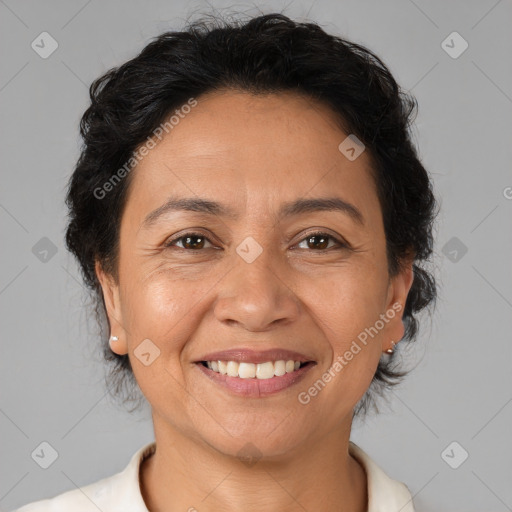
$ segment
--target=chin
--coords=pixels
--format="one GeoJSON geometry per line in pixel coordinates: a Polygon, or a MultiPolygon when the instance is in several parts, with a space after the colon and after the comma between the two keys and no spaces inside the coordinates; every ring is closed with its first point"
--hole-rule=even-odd
{"type": "Polygon", "coordinates": [[[283,458],[287,454],[291,454],[300,448],[307,437],[302,429],[300,433],[291,432],[289,428],[285,428],[280,430],[279,426],[273,430],[266,428],[259,430],[251,426],[248,421],[245,425],[239,425],[238,431],[228,430],[232,436],[223,431],[223,435],[214,435],[210,436],[206,434],[202,436],[206,443],[223,455],[239,458],[242,462],[246,461],[248,465],[252,462],[262,459],[269,460],[283,458]]]}

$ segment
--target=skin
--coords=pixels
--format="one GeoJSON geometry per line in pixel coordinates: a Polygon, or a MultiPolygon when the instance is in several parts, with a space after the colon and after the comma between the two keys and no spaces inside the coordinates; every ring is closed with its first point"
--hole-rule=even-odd
{"type": "Polygon", "coordinates": [[[411,260],[400,274],[391,279],[388,273],[383,222],[367,151],[351,162],[337,148],[347,135],[340,129],[332,112],[325,106],[289,92],[262,96],[228,90],[198,97],[198,103],[132,171],[130,190],[121,223],[118,281],[104,272],[98,262],[96,269],[103,291],[112,334],[120,339],[110,346],[117,354],[129,354],[137,382],[151,406],[157,452],[140,466],[141,491],[149,510],[248,511],[340,510],[367,511],[367,482],[364,470],[348,451],[353,408],[369,386],[382,353],[403,336],[402,312],[413,278],[411,260]],[[271,396],[255,398],[238,397],[208,380],[193,363],[209,352],[236,347],[263,349],[278,347],[302,352],[317,363],[300,383],[271,396]],[[349,349],[351,342],[397,302],[403,307],[306,406],[297,400],[298,392],[305,391],[349,349]],[[166,202],[170,196],[207,198],[228,205],[240,215],[237,219],[191,212],[170,212],[148,228],[141,227],[145,216],[166,202]],[[276,214],[282,203],[300,198],[335,197],[349,201],[363,213],[364,227],[340,211],[312,212],[278,220],[276,214]],[[235,250],[247,236],[253,237],[264,250],[256,260],[248,264],[235,250]],[[160,349],[160,355],[147,367],[132,352],[147,338],[160,349]],[[169,248],[163,245],[173,236],[199,230],[206,238],[196,250],[182,238],[169,248]],[[250,467],[236,455],[249,442],[256,447],[262,457],[250,467]],[[326,252],[318,238],[308,244],[308,234],[317,230],[331,235],[326,252]],[[337,248],[336,239],[348,242],[352,248],[337,248]]]}

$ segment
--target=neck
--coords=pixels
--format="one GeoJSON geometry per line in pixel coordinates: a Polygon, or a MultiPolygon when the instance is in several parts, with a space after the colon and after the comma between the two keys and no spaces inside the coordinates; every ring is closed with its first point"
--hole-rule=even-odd
{"type": "Polygon", "coordinates": [[[368,499],[366,473],[359,463],[349,453],[349,439],[350,429],[337,430],[306,446],[302,445],[296,452],[269,459],[264,457],[248,462],[220,452],[205,443],[192,439],[173,429],[159,429],[155,423],[156,452],[140,465],[140,484],[143,497],[149,511],[185,510],[205,512],[234,511],[254,512],[259,510],[286,512],[301,510],[321,510],[325,512],[344,510],[356,512],[366,512],[368,499]]]}

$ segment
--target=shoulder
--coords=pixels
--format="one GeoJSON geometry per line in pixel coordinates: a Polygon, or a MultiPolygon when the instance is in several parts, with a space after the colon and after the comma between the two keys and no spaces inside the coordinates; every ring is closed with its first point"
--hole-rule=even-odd
{"type": "Polygon", "coordinates": [[[128,465],[120,472],[85,486],[68,491],[51,498],[31,502],[11,512],[93,512],[114,510],[121,510],[128,512],[148,512],[141,497],[138,477],[139,473],[140,462],[155,449],[155,443],[150,443],[140,448],[132,457],[128,465]]]}
{"type": "Polygon", "coordinates": [[[109,504],[109,498],[119,482],[119,473],[83,487],[71,490],[58,495],[52,498],[35,501],[25,505],[11,512],[62,512],[66,511],[85,512],[96,512],[109,504]]]}
{"type": "Polygon", "coordinates": [[[350,441],[349,446],[349,453],[358,460],[365,470],[367,477],[367,481],[369,505],[368,511],[373,512],[378,510],[384,512],[400,510],[402,512],[414,512],[413,501],[411,494],[407,486],[403,483],[390,477],[362,448],[350,441]]]}

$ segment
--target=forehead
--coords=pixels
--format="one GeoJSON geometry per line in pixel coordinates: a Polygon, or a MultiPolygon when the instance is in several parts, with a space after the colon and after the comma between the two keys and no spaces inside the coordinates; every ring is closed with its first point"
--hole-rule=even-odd
{"type": "Polygon", "coordinates": [[[165,202],[169,196],[194,196],[215,198],[247,212],[255,209],[279,207],[279,203],[293,200],[298,197],[332,195],[336,192],[358,204],[363,213],[378,207],[375,186],[370,170],[371,160],[365,151],[354,161],[348,160],[337,147],[349,136],[341,128],[337,117],[327,106],[299,95],[287,93],[258,95],[230,90],[205,95],[197,98],[197,105],[177,118],[178,122],[142,160],[133,171],[130,195],[136,198],[139,217],[147,210],[165,202]]]}

